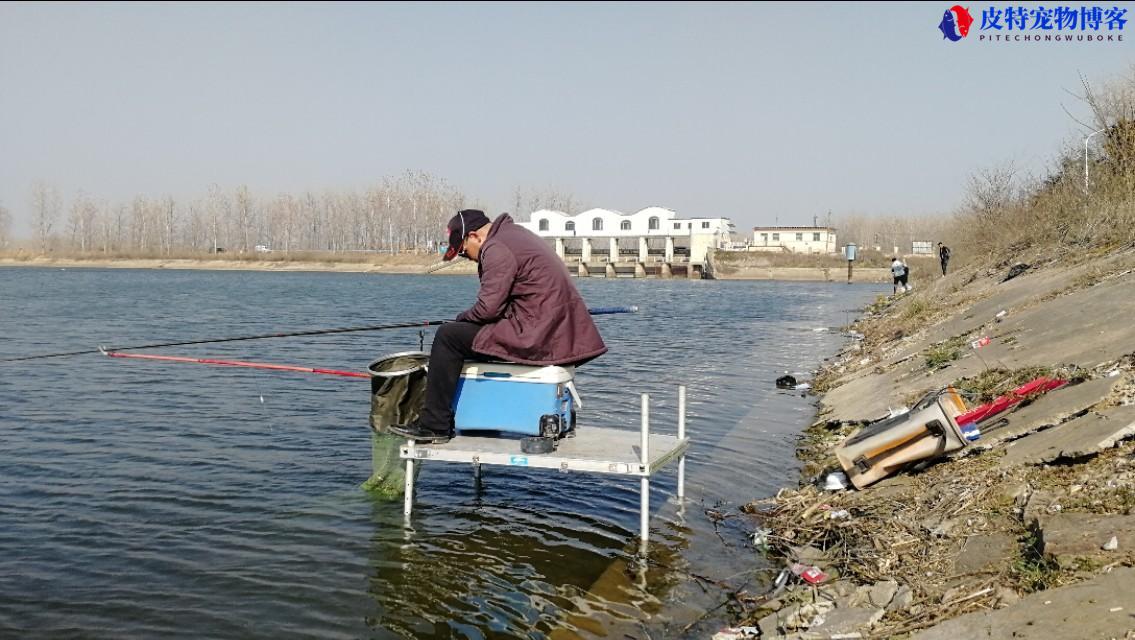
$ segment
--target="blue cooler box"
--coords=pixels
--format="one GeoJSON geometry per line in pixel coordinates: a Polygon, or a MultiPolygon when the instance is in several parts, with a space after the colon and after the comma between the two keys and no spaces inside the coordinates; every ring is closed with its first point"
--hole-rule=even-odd
{"type": "Polygon", "coordinates": [[[454,401],[455,425],[458,434],[473,431],[498,431],[534,436],[547,435],[562,436],[574,429],[574,413],[578,402],[573,383],[574,367],[545,366],[541,367],[502,363],[466,362],[463,366],[454,401]]]}

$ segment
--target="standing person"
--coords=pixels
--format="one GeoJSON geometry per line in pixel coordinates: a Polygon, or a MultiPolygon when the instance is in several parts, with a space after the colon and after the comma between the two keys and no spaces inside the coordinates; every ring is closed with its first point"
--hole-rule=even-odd
{"type": "Polygon", "coordinates": [[[905,292],[908,271],[906,265],[898,256],[892,257],[891,270],[893,278],[893,294],[897,295],[901,287],[905,292]]]}
{"type": "Polygon", "coordinates": [[[947,267],[951,254],[950,249],[941,242],[938,242],[938,246],[941,269],[943,277],[947,274],[947,267]]]}
{"type": "Polygon", "coordinates": [[[491,222],[481,210],[467,209],[458,212],[448,223],[449,247],[443,259],[448,261],[459,255],[478,263],[480,286],[475,305],[457,315],[456,321],[441,325],[435,335],[429,358],[426,395],[421,417],[408,424],[389,428],[391,432],[420,441],[444,443],[454,436],[454,413],[452,405],[463,362],[467,359],[499,359],[527,365],[579,365],[608,351],[563,261],[541,237],[514,223],[507,212],[491,222]]]}

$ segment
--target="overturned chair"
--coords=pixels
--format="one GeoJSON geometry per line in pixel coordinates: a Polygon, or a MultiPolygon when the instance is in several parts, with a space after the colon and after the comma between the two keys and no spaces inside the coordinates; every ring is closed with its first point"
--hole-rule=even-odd
{"type": "Polygon", "coordinates": [[[956,419],[966,411],[966,406],[960,395],[951,387],[929,393],[917,402],[908,412],[886,418],[869,425],[845,439],[835,450],[835,455],[851,482],[857,489],[861,489],[916,463],[933,459],[966,447],[970,443],[956,419]]]}

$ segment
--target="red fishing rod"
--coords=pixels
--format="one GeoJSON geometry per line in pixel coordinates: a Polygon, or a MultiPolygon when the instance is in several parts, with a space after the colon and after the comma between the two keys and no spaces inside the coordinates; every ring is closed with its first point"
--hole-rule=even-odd
{"type": "Polygon", "coordinates": [[[153,360],[251,368],[298,372],[361,378],[370,378],[369,374],[364,373],[331,369],[242,361],[157,355],[124,353],[113,351],[100,347],[99,351],[105,356],[120,358],[153,360]]]}

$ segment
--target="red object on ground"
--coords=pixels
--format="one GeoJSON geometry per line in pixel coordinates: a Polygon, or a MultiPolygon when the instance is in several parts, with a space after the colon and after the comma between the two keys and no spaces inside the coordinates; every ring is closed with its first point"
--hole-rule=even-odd
{"type": "Polygon", "coordinates": [[[828,575],[817,567],[813,566],[804,565],[800,563],[796,563],[791,566],[791,571],[795,574],[799,576],[805,581],[811,584],[818,584],[828,580],[828,575]]]}
{"type": "Polygon", "coordinates": [[[1004,411],[1016,405],[1028,397],[1056,389],[1067,384],[1067,380],[1055,379],[1042,376],[1031,381],[988,403],[979,406],[957,417],[954,421],[960,426],[967,424],[979,422],[1004,411]]]}

